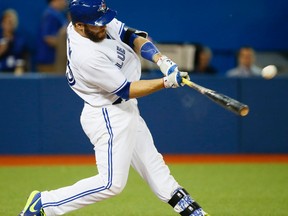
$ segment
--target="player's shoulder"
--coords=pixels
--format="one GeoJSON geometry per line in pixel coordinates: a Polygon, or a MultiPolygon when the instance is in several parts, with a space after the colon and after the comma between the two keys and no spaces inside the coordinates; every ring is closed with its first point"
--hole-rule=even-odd
{"type": "Polygon", "coordinates": [[[116,18],[115,17],[112,21],[107,24],[107,27],[118,27],[126,24],[116,18]]]}
{"type": "Polygon", "coordinates": [[[119,20],[115,18],[111,21],[111,22],[107,24],[107,31],[110,33],[114,32],[116,34],[120,35],[123,29],[124,29],[125,23],[124,23],[119,20]]]}

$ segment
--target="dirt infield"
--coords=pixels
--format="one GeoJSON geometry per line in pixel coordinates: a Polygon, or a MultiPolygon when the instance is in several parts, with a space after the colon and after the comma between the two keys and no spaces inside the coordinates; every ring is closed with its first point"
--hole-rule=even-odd
{"type": "MultiPolygon", "coordinates": [[[[242,155],[238,154],[234,155],[200,155],[164,155],[164,160],[168,163],[288,163],[288,154],[280,154],[246,155],[242,155]]],[[[91,165],[95,164],[95,160],[94,155],[29,155],[25,156],[21,155],[0,155],[0,166],[22,166],[33,165],[91,165]]]]}

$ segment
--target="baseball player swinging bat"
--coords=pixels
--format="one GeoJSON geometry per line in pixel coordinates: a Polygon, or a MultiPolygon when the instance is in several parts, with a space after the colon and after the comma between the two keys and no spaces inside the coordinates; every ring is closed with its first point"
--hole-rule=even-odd
{"type": "Polygon", "coordinates": [[[244,117],[244,116],[248,115],[249,111],[249,107],[246,105],[240,102],[225,95],[218,93],[217,92],[199,85],[191,81],[184,78],[182,78],[182,82],[188,86],[194,89],[202,94],[206,96],[212,101],[218,104],[228,110],[236,114],[244,117]]]}

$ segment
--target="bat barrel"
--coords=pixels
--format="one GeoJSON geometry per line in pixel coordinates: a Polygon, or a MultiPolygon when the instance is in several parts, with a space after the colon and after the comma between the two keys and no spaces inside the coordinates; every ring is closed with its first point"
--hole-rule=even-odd
{"type": "Polygon", "coordinates": [[[184,78],[182,78],[182,82],[192,88],[196,90],[202,94],[206,96],[212,101],[216,103],[226,109],[229,110],[234,113],[243,117],[244,116],[248,115],[249,111],[249,107],[246,105],[234,99],[222,94],[216,92],[212,90],[199,85],[191,81],[184,78]]]}
{"type": "Polygon", "coordinates": [[[236,114],[244,117],[244,116],[248,115],[249,111],[249,107],[247,105],[240,102],[225,95],[218,93],[217,93],[214,91],[209,91],[205,92],[205,94],[209,99],[215,102],[224,108],[229,110],[235,113],[236,114]]]}

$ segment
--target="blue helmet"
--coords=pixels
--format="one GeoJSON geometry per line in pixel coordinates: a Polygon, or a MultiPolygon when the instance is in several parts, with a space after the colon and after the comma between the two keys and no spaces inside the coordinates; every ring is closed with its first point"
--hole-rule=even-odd
{"type": "Polygon", "coordinates": [[[105,0],[71,0],[69,5],[69,9],[71,18],[73,24],[79,22],[95,26],[103,26],[107,24],[112,21],[115,17],[117,13],[116,11],[109,9],[106,5],[105,0]]]}

